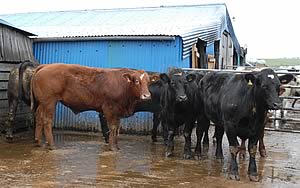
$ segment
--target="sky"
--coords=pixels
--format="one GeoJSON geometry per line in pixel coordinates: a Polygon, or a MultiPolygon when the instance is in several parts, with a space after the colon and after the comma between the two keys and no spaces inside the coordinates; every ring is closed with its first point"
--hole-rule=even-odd
{"type": "Polygon", "coordinates": [[[95,9],[118,8],[140,7],[176,5],[204,4],[213,3],[225,3],[227,6],[237,38],[241,46],[247,47],[248,51],[247,58],[283,58],[300,57],[299,45],[300,43],[300,25],[298,20],[300,19],[300,1],[296,0],[216,0],[83,0],[25,0],[2,0],[0,8],[0,14],[5,14],[27,12],[37,12],[63,10],[76,10],[95,9]]]}

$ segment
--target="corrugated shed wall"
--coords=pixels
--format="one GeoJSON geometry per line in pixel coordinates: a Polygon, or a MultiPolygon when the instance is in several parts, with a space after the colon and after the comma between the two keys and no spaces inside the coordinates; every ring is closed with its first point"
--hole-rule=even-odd
{"type": "MultiPolygon", "coordinates": [[[[124,67],[142,69],[149,71],[166,72],[169,67],[190,67],[190,58],[182,59],[182,43],[180,38],[177,36],[175,40],[157,41],[136,40],[112,41],[101,40],[95,41],[72,41],[50,42],[38,42],[34,43],[34,54],[37,60],[42,64],[47,64],[56,62],[60,62],[70,64],[77,64],[94,67],[104,67],[108,68],[113,67],[124,67]]],[[[54,127],[58,128],[89,131],[91,130],[96,131],[100,130],[100,124],[98,116],[98,113],[89,111],[76,115],[69,109],[60,104],[58,104],[57,109],[54,127]]],[[[122,119],[121,124],[123,129],[127,131],[132,131],[141,133],[145,133],[152,129],[152,113],[139,112],[129,118],[122,119]]]]}

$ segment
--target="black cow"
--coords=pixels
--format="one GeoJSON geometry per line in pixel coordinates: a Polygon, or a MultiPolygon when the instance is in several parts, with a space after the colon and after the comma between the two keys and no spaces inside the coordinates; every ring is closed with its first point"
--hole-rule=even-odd
{"type": "MultiPolygon", "coordinates": [[[[157,141],[157,130],[159,125],[161,121],[160,116],[161,109],[160,102],[160,98],[163,87],[163,82],[159,77],[159,73],[147,71],[151,79],[151,82],[149,86],[149,90],[151,94],[151,100],[147,100],[138,102],[135,108],[134,112],[149,112],[153,113],[153,122],[152,137],[152,141],[155,142],[157,141]]],[[[106,142],[108,141],[109,134],[108,133],[108,127],[107,122],[105,118],[102,114],[99,114],[102,132],[106,142]]],[[[164,141],[166,142],[167,135],[167,131],[164,125],[164,123],[161,123],[163,129],[163,133],[164,141]]]]}
{"type": "Polygon", "coordinates": [[[30,86],[32,75],[34,71],[39,64],[37,62],[25,61],[21,63],[17,66],[18,67],[13,68],[10,72],[8,83],[8,102],[9,108],[8,119],[6,125],[6,138],[8,139],[12,139],[13,137],[13,128],[12,123],[14,122],[19,102],[22,101],[29,106],[30,106],[30,86]]]}
{"type": "Polygon", "coordinates": [[[184,131],[185,142],[184,151],[184,159],[191,159],[191,133],[198,115],[197,96],[197,82],[196,75],[192,73],[186,73],[180,69],[173,69],[167,74],[161,74],[161,78],[165,83],[161,98],[162,113],[161,116],[162,120],[166,125],[168,129],[168,139],[166,151],[165,155],[168,157],[173,155],[174,145],[174,138],[175,130],[181,125],[185,124],[184,131]]]}
{"type": "Polygon", "coordinates": [[[237,153],[239,152],[237,136],[238,136],[242,139],[249,139],[248,146],[248,151],[250,155],[250,158],[248,170],[249,177],[251,181],[258,181],[258,176],[255,158],[257,150],[257,143],[259,138],[263,132],[264,126],[264,120],[269,109],[277,109],[281,107],[282,103],[278,95],[280,91],[281,81],[285,80],[292,75],[286,75],[279,77],[270,69],[265,69],[260,72],[256,72],[241,74],[214,72],[209,73],[200,81],[199,90],[203,107],[202,119],[201,124],[208,124],[210,119],[216,124],[216,137],[217,141],[216,156],[218,158],[223,158],[222,145],[222,138],[225,130],[228,139],[231,156],[230,172],[230,178],[233,179],[239,180],[238,166],[236,160],[237,153]]]}

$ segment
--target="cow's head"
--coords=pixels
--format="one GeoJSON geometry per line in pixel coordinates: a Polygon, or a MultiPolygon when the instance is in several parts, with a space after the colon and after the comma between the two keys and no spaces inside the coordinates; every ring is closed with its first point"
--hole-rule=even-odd
{"type": "Polygon", "coordinates": [[[151,94],[149,91],[148,86],[150,82],[149,76],[148,75],[145,71],[141,70],[135,70],[127,73],[124,73],[123,76],[126,79],[130,86],[131,92],[133,92],[134,96],[143,100],[147,100],[151,99],[151,94]]]}
{"type": "Polygon", "coordinates": [[[175,98],[176,102],[183,102],[187,100],[188,98],[186,92],[186,87],[188,83],[194,81],[196,77],[195,75],[191,74],[187,74],[182,71],[178,69],[177,69],[170,71],[169,75],[165,74],[161,74],[160,76],[164,83],[168,85],[168,89],[170,90],[172,96],[175,98]]]}
{"type": "Polygon", "coordinates": [[[277,75],[272,69],[265,69],[260,72],[256,73],[249,73],[245,74],[245,78],[247,82],[250,87],[255,87],[256,93],[257,95],[267,107],[269,109],[275,110],[280,108],[282,106],[282,102],[279,97],[279,96],[282,91],[282,89],[281,84],[285,84],[289,82],[289,81],[293,79],[293,75],[289,74],[278,76],[277,75]]]}
{"type": "MultiPolygon", "coordinates": [[[[284,92],[284,96],[300,96],[300,89],[298,88],[287,88],[285,89],[286,91],[284,92]]],[[[295,86],[300,86],[300,76],[298,75],[296,76],[294,76],[292,80],[289,83],[288,81],[288,85],[295,86]]]]}

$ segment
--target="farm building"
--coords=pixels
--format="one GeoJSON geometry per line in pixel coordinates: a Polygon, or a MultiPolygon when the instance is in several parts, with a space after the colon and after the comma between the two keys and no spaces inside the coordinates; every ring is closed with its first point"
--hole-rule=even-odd
{"type": "MultiPolygon", "coordinates": [[[[171,67],[231,68],[235,65],[241,65],[244,56],[234,32],[230,17],[225,4],[213,4],[209,5],[170,6],[142,8],[111,9],[72,11],[46,12],[0,15],[0,18],[4,19],[23,29],[39,35],[34,39],[34,57],[42,64],[47,64],[55,62],[60,62],[70,64],[77,64],[95,67],[124,67],[140,69],[144,69],[148,71],[165,72],[171,67]]],[[[100,125],[97,112],[86,112],[76,115],[62,105],[58,105],[54,127],[67,129],[88,130],[100,130],[100,125]]],[[[138,113],[133,116],[122,121],[122,128],[129,130],[141,131],[149,131],[152,127],[151,113],[138,113]]]]}
{"type": "MultiPolygon", "coordinates": [[[[5,122],[7,120],[8,114],[7,86],[8,84],[9,73],[12,68],[16,66],[21,62],[27,60],[34,61],[33,48],[32,49],[33,41],[28,36],[34,36],[34,34],[18,28],[5,21],[0,18],[0,132],[2,132],[4,128],[5,122]]],[[[20,104],[17,115],[16,120],[23,123],[18,125],[24,126],[24,121],[26,125],[26,123],[29,119],[30,113],[30,109],[24,104],[20,104]]]]}

